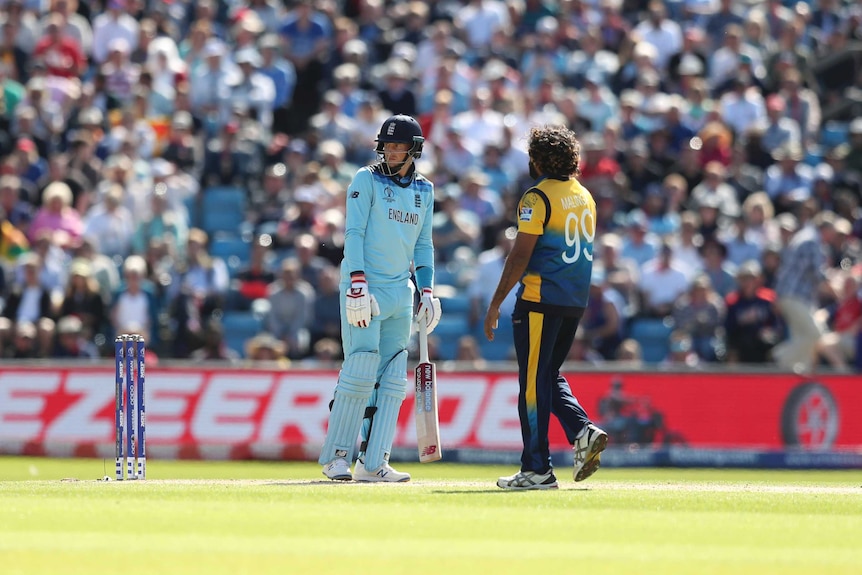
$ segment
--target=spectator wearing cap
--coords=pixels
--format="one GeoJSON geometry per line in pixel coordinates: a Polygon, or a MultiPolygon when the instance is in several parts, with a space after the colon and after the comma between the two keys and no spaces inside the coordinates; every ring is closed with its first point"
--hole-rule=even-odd
{"type": "Polygon", "coordinates": [[[147,264],[143,257],[136,255],[131,255],[126,258],[123,265],[123,282],[118,290],[112,297],[110,307],[110,322],[114,333],[137,333],[154,338],[147,344],[153,346],[157,344],[159,330],[155,329],[158,323],[159,306],[150,284],[147,280],[147,264]]]}
{"type": "Polygon", "coordinates": [[[285,342],[279,340],[269,333],[265,332],[255,336],[246,342],[245,349],[245,356],[250,363],[265,362],[276,365],[279,369],[286,369],[290,367],[291,363],[286,354],[287,348],[285,342]]]}
{"type": "Polygon", "coordinates": [[[490,180],[480,169],[475,168],[466,172],[460,179],[459,208],[472,214],[477,218],[480,225],[485,225],[500,215],[502,208],[499,195],[488,187],[490,180]]]}
{"type": "Polygon", "coordinates": [[[643,269],[644,265],[655,258],[658,254],[658,239],[653,235],[648,233],[648,219],[641,209],[637,208],[628,213],[626,228],[626,233],[620,253],[622,258],[634,261],[639,269],[643,269]]]}
{"type": "Polygon", "coordinates": [[[763,130],[761,143],[764,150],[771,153],[783,146],[798,145],[802,143],[800,127],[797,121],[787,116],[787,110],[786,101],[781,94],[773,94],[766,99],[766,118],[759,121],[757,127],[763,130]]]}
{"type": "Polygon", "coordinates": [[[724,324],[726,311],[723,297],[716,293],[708,276],[701,274],[696,277],[688,290],[674,305],[672,314],[674,321],[675,329],[683,331],[691,337],[692,348],[702,361],[713,362],[724,357],[722,353],[724,341],[722,330],[724,324]]]}
{"type": "Polygon", "coordinates": [[[325,15],[314,10],[312,0],[300,0],[286,18],[278,31],[284,42],[284,55],[293,64],[297,75],[295,91],[291,106],[290,123],[287,130],[290,134],[303,132],[307,126],[308,119],[317,112],[320,95],[318,86],[323,78],[323,62],[330,47],[333,34],[328,20],[325,15]]]}
{"type": "Polygon", "coordinates": [[[752,86],[750,76],[744,75],[733,76],[729,83],[730,89],[721,96],[720,103],[720,112],[722,121],[738,135],[742,134],[750,127],[766,120],[766,111],[763,98],[759,90],[752,86]]]}
{"type": "Polygon", "coordinates": [[[320,160],[320,168],[319,173],[321,178],[325,180],[330,180],[336,183],[345,191],[349,185],[358,167],[346,161],[346,151],[344,146],[339,140],[323,140],[318,147],[318,152],[320,160]]]}
{"type": "Polygon", "coordinates": [[[135,225],[131,214],[127,208],[123,205],[125,192],[122,186],[114,184],[108,191],[102,201],[87,213],[84,222],[83,234],[92,239],[100,252],[112,258],[123,259],[130,254],[132,246],[132,239],[135,232],[135,225]]]}
{"type": "Polygon", "coordinates": [[[73,241],[79,239],[83,231],[83,225],[80,215],[71,205],[72,201],[72,192],[68,185],[62,182],[54,182],[47,187],[43,193],[43,201],[42,206],[37,212],[28,230],[31,241],[37,237],[40,231],[45,229],[55,232],[59,232],[65,235],[67,241],[73,241]]]}
{"type": "Polygon", "coordinates": [[[719,237],[727,248],[728,255],[727,258],[728,262],[734,266],[738,266],[745,262],[750,260],[759,261],[762,254],[763,244],[759,243],[756,234],[749,229],[749,218],[743,213],[734,218],[732,227],[725,234],[719,234],[719,237]]]}
{"type": "Polygon", "coordinates": [[[239,68],[240,74],[231,88],[231,103],[235,106],[239,105],[251,112],[253,118],[257,120],[268,134],[272,128],[273,114],[275,103],[275,86],[271,78],[258,70],[262,64],[261,57],[256,48],[248,47],[236,52],[234,56],[235,61],[239,68]]]}
{"type": "Polygon", "coordinates": [[[127,11],[126,0],[107,0],[107,10],[94,18],[93,23],[93,58],[98,65],[108,58],[108,50],[111,42],[116,39],[124,39],[132,50],[138,43],[139,24],[127,11]]]}
{"type": "Polygon", "coordinates": [[[104,300],[100,292],[99,284],[93,276],[92,266],[88,261],[81,259],[73,259],[69,267],[69,278],[64,290],[62,302],[58,314],[60,318],[72,316],[79,318],[83,324],[82,329],[86,337],[93,338],[96,334],[105,333],[107,326],[107,315],[104,300]]]}
{"type": "MultiPolygon", "coordinates": [[[[0,341],[0,351],[3,351],[4,356],[10,359],[33,359],[41,357],[37,335],[38,335],[36,326],[30,322],[22,322],[8,328],[4,326],[0,327],[0,333],[6,332],[10,333],[11,339],[11,345],[3,345],[0,341]]],[[[8,336],[3,339],[10,339],[8,336]]]]}
{"type": "Polygon", "coordinates": [[[34,187],[46,176],[47,168],[47,163],[41,156],[34,141],[27,137],[20,137],[17,141],[14,149],[11,155],[17,163],[17,170],[23,185],[30,189],[34,187]]]}
{"type": "Polygon", "coordinates": [[[194,294],[203,298],[214,308],[221,302],[229,288],[230,277],[227,266],[222,258],[211,256],[209,252],[209,235],[201,229],[193,228],[189,230],[184,259],[178,262],[172,283],[172,296],[176,296],[181,291],[186,294],[194,294]]]}
{"type": "Polygon", "coordinates": [[[643,264],[639,283],[642,305],[642,313],[650,317],[662,318],[670,314],[677,299],[688,290],[690,281],[683,270],[673,261],[673,249],[670,243],[664,242],[655,258],[643,264]]]}
{"type": "Polygon", "coordinates": [[[814,319],[815,306],[821,290],[834,296],[834,291],[826,279],[824,246],[834,241],[834,213],[823,212],[796,233],[782,254],[776,282],[778,308],[789,329],[789,337],[774,348],[773,357],[781,368],[810,372],[814,365],[816,345],[821,335],[820,329],[814,319]]]}
{"type": "Polygon", "coordinates": [[[607,285],[607,280],[604,269],[600,266],[595,266],[591,276],[589,302],[579,325],[583,330],[583,336],[589,343],[590,347],[599,353],[604,360],[613,360],[616,356],[618,348],[622,340],[622,310],[625,306],[623,296],[607,285]]]}
{"type": "Polygon", "coordinates": [[[336,90],[329,90],[323,96],[322,111],[311,118],[310,127],[314,130],[319,141],[328,140],[337,140],[341,142],[350,142],[354,140],[355,121],[342,112],[344,97],[336,90]]]}
{"type": "Polygon", "coordinates": [[[330,265],[324,258],[319,255],[320,242],[314,234],[310,233],[303,233],[296,236],[293,246],[293,256],[297,261],[302,279],[309,283],[316,292],[318,290],[320,282],[320,277],[324,269],[330,265]]]}
{"type": "Polygon", "coordinates": [[[86,359],[95,360],[99,358],[99,351],[93,342],[88,339],[81,318],[74,316],[66,316],[60,318],[57,324],[57,335],[56,342],[52,350],[51,357],[66,359],[86,359]]]}
{"type": "Polygon", "coordinates": [[[704,169],[704,180],[692,189],[689,204],[692,209],[699,210],[702,204],[706,203],[708,198],[715,199],[709,204],[717,204],[722,215],[729,218],[734,218],[741,212],[735,189],[727,181],[727,170],[720,162],[714,161],[707,164],[704,169]]]}
{"type": "Polygon", "coordinates": [[[404,114],[412,116],[416,116],[418,112],[416,95],[410,85],[411,73],[409,65],[402,60],[396,59],[390,59],[385,65],[383,88],[378,91],[378,95],[384,108],[395,114],[404,114]]]}
{"type": "Polygon", "coordinates": [[[299,264],[294,258],[288,258],[283,261],[279,280],[271,286],[269,298],[271,310],[265,321],[267,331],[286,344],[292,358],[300,358],[305,356],[310,348],[310,330],[314,322],[315,293],[311,285],[302,279],[299,264]]]}
{"type": "Polygon", "coordinates": [[[821,110],[819,100],[814,91],[802,85],[802,77],[798,70],[790,68],[781,75],[780,94],[785,100],[785,115],[797,123],[801,131],[801,141],[808,142],[817,137],[821,122],[821,110]]]}
{"type": "Polygon", "coordinates": [[[765,170],[764,189],[779,211],[784,211],[790,209],[794,203],[806,200],[811,196],[812,184],[812,168],[801,162],[803,158],[802,150],[798,143],[790,143],[776,149],[773,153],[773,159],[777,162],[765,170]]]}
{"type": "Polygon", "coordinates": [[[108,56],[99,69],[104,78],[105,88],[105,94],[121,107],[125,106],[131,99],[134,87],[138,84],[140,73],[140,67],[130,61],[131,46],[124,38],[114,38],[108,46],[108,56]]]}
{"type": "Polygon", "coordinates": [[[65,78],[79,78],[86,68],[86,59],[80,43],[73,37],[64,32],[67,22],[65,16],[59,12],[51,12],[44,27],[45,33],[36,44],[33,53],[33,57],[45,63],[47,75],[65,78]]]}
{"type": "Polygon", "coordinates": [[[705,35],[703,29],[693,26],[687,28],[683,35],[683,43],[681,49],[670,57],[668,64],[668,76],[671,82],[681,88],[683,76],[702,77],[706,75],[708,61],[705,54],[710,50],[705,48],[705,35]]]}
{"type": "Polygon", "coordinates": [[[618,115],[618,102],[616,96],[603,84],[604,80],[601,73],[597,70],[589,70],[584,77],[585,88],[581,93],[579,104],[579,115],[589,121],[592,130],[599,132],[603,131],[607,122],[618,115]]]}
{"type": "Polygon", "coordinates": [[[736,289],[725,297],[726,313],[724,324],[726,338],[727,360],[731,364],[744,363],[762,364],[769,362],[769,352],[776,343],[782,326],[781,321],[776,312],[776,294],[770,289],[763,286],[763,277],[761,267],[756,260],[747,260],[736,271],[736,289]]]}
{"type": "Polygon", "coordinates": [[[286,110],[291,103],[296,85],[296,72],[292,63],[280,55],[281,42],[277,34],[267,34],[262,36],[258,44],[261,58],[260,73],[270,78],[275,89],[275,95],[273,101],[273,110],[286,110]]]}
{"type": "Polygon", "coordinates": [[[758,69],[762,68],[762,63],[757,52],[743,42],[744,31],[740,25],[732,24],[727,26],[723,39],[723,45],[714,52],[710,59],[708,80],[710,87],[713,91],[720,90],[729,80],[740,75],[743,70],[743,65],[758,69]]]}
{"type": "Polygon", "coordinates": [[[4,221],[26,233],[33,216],[32,204],[21,197],[22,191],[26,191],[22,188],[21,180],[17,175],[9,174],[0,176],[0,209],[4,215],[4,221]]]}
{"type": "Polygon", "coordinates": [[[203,54],[205,59],[204,63],[193,72],[190,81],[190,97],[192,113],[204,119],[205,129],[208,135],[216,134],[227,122],[229,118],[229,106],[231,94],[231,87],[235,82],[236,75],[232,63],[226,60],[226,48],[220,40],[210,39],[204,48],[203,54]]]}

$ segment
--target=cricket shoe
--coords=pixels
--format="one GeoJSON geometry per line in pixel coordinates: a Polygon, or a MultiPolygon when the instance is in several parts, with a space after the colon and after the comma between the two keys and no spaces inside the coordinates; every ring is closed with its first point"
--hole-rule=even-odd
{"type": "Polygon", "coordinates": [[[573,449],[574,468],[573,473],[574,481],[579,482],[588,478],[597,471],[600,466],[601,452],[607,447],[608,437],[604,431],[592,424],[588,424],[583,434],[575,442],[573,449]]]}
{"type": "Polygon", "coordinates": [[[323,474],[332,480],[343,481],[349,481],[353,479],[350,469],[350,466],[346,459],[340,457],[335,459],[334,459],[323,466],[323,474]]]}
{"type": "Polygon", "coordinates": [[[505,477],[500,477],[497,482],[497,486],[503,489],[510,490],[533,490],[558,489],[558,482],[552,470],[545,474],[540,474],[530,471],[520,471],[514,475],[505,477]]]}
{"type": "Polygon", "coordinates": [[[391,467],[388,462],[384,461],[384,463],[376,469],[372,471],[366,470],[364,463],[362,459],[357,459],[353,479],[359,482],[408,482],[411,478],[410,474],[405,472],[400,472],[391,467]]]}

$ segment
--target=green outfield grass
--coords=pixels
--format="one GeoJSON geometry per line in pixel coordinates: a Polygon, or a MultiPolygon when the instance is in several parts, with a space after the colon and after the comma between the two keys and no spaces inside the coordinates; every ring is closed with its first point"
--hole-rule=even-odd
{"type": "Polygon", "coordinates": [[[317,465],[292,463],[150,462],[147,482],[99,482],[106,471],[102,460],[70,460],[0,457],[0,574],[70,574],[336,574],[351,575],[552,573],[701,574],[862,574],[862,472],[776,472],[760,471],[603,469],[587,482],[575,485],[568,470],[559,470],[560,491],[505,493],[494,486],[496,476],[516,471],[508,468],[446,464],[397,465],[415,475],[413,483],[392,485],[341,484],[324,481],[317,465]]]}

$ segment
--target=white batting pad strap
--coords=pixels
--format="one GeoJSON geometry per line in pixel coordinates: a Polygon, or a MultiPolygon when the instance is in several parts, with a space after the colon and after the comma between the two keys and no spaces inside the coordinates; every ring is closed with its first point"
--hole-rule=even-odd
{"type": "Polygon", "coordinates": [[[364,463],[367,470],[372,471],[384,463],[386,456],[390,453],[396,430],[397,420],[402,402],[406,396],[407,380],[407,351],[403,350],[393,357],[382,374],[377,391],[377,401],[373,424],[365,453],[364,463]]]}
{"type": "Polygon", "coordinates": [[[379,359],[379,354],[368,352],[362,352],[351,355],[344,361],[335,390],[333,406],[329,419],[329,426],[324,444],[319,459],[321,466],[338,457],[344,457],[349,463],[353,458],[357,439],[362,421],[362,415],[374,388],[376,372],[379,359]]]}

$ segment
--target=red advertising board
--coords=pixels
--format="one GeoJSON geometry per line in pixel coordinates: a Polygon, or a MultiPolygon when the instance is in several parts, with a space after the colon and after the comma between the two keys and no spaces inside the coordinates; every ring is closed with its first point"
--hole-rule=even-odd
{"type": "MultiPolygon", "coordinates": [[[[858,376],[826,376],[810,379],[792,375],[693,373],[588,373],[567,374],[574,392],[591,416],[608,429],[616,443],[673,444],[710,448],[779,449],[794,445],[809,449],[859,449],[862,444],[862,382],[858,376]]],[[[166,368],[152,368],[147,372],[147,442],[156,457],[226,457],[313,458],[323,440],[336,372],[166,368]]],[[[0,452],[112,455],[114,430],[113,370],[102,368],[15,368],[0,368],[0,452]]],[[[445,447],[487,450],[520,450],[520,430],[516,408],[518,385],[513,373],[439,372],[441,440],[445,447]]],[[[415,446],[412,396],[408,394],[399,420],[396,447],[415,446]]],[[[552,450],[566,449],[567,443],[559,426],[552,424],[552,450]]]]}

